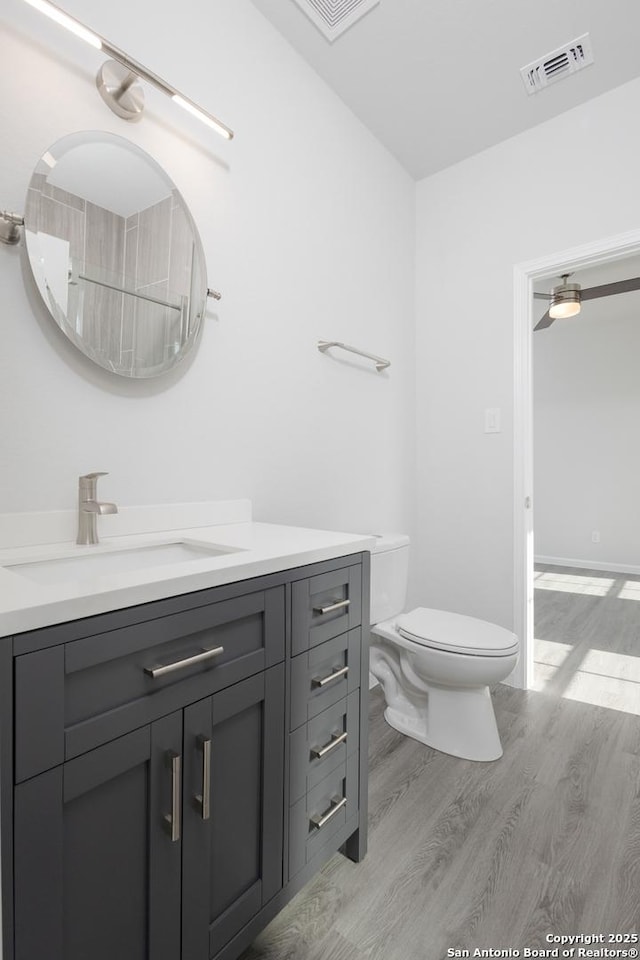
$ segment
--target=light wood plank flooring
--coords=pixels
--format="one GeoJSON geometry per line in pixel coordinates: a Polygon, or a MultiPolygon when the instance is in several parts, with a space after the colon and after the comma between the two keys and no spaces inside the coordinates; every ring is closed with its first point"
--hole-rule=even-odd
{"type": "Polygon", "coordinates": [[[540,568],[536,592],[536,631],[539,663],[538,690],[525,692],[499,684],[493,695],[504,751],[502,760],[488,765],[449,758],[397,733],[384,723],[381,690],[372,690],[370,752],[370,848],[364,863],[356,865],[337,854],[242,956],[247,960],[441,960],[449,949],[548,947],[545,934],[640,933],[640,679],[635,672],[640,661],[640,578],[548,567],[540,568]],[[602,695],[599,678],[615,682],[602,695]]]}
{"type": "Polygon", "coordinates": [[[640,715],[640,576],[542,565],[535,571],[536,669],[536,687],[569,698],[640,715]]]}

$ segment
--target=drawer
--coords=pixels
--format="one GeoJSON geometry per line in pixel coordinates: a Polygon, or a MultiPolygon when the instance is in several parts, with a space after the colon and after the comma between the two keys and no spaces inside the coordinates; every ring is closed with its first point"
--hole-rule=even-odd
{"type": "Polygon", "coordinates": [[[332,838],[341,831],[342,827],[358,813],[358,787],[359,755],[357,751],[290,808],[289,876],[293,877],[315,856],[331,845],[332,838]]]}
{"type": "Polygon", "coordinates": [[[344,698],[360,686],[360,667],[361,629],[357,628],[311,649],[291,660],[291,704],[290,729],[293,730],[344,698]]]}
{"type": "Polygon", "coordinates": [[[285,587],[275,588],[190,609],[16,657],[15,662],[15,745],[16,783],[26,779],[263,670],[284,658],[285,587]]]}
{"type": "Polygon", "coordinates": [[[362,567],[359,563],[303,580],[292,583],[292,655],[296,655],[360,625],[362,621],[362,567]]]}
{"type": "Polygon", "coordinates": [[[340,701],[307,722],[290,734],[290,800],[292,804],[304,796],[337,767],[344,764],[347,757],[358,750],[360,691],[355,689],[348,697],[340,701]]]}

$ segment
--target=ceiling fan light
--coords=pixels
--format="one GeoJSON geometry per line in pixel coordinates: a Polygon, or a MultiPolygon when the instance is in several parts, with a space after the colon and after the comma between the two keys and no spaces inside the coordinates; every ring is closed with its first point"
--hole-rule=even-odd
{"type": "Polygon", "coordinates": [[[579,299],[575,300],[567,300],[561,301],[552,304],[549,310],[549,315],[554,319],[563,319],[572,317],[579,314],[581,309],[581,304],[579,299]]]}
{"type": "Polygon", "coordinates": [[[575,316],[580,313],[581,307],[581,287],[577,284],[571,284],[565,283],[554,288],[552,292],[552,297],[549,312],[550,317],[554,319],[563,319],[575,316]]]}

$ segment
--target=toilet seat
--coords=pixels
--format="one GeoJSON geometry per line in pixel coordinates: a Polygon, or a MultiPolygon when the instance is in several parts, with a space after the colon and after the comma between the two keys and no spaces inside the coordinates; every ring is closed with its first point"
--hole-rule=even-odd
{"type": "Polygon", "coordinates": [[[397,618],[396,625],[399,634],[407,640],[423,646],[448,652],[483,657],[496,657],[511,656],[518,651],[518,638],[510,631],[497,625],[476,618],[441,610],[420,607],[397,618]]]}

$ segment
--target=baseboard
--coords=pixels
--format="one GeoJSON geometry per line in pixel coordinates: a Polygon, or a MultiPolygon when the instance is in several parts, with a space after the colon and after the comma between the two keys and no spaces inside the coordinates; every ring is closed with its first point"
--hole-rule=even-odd
{"type": "Polygon", "coordinates": [[[567,567],[573,567],[610,572],[632,574],[640,574],[640,566],[636,565],[617,564],[606,561],[589,561],[585,560],[555,557],[539,556],[535,556],[534,563],[546,564],[567,567]]]}

